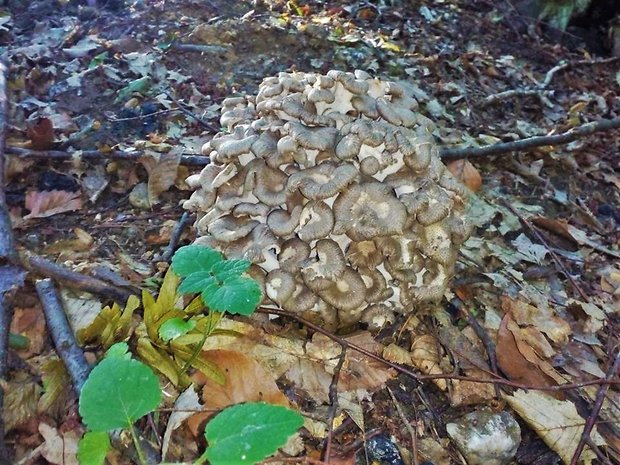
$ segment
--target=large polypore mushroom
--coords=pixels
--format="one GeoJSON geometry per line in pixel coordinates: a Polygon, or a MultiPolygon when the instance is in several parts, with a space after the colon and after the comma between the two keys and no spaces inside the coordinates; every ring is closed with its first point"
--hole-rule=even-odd
{"type": "Polygon", "coordinates": [[[384,324],[394,312],[409,313],[422,303],[441,300],[454,267],[458,247],[470,234],[463,212],[468,191],[450,175],[440,160],[432,135],[432,123],[419,113],[413,89],[405,83],[382,81],[359,71],[352,73],[332,71],[325,75],[286,72],[264,80],[256,97],[235,97],[224,100],[221,121],[224,129],[203,147],[203,153],[210,156],[213,163],[187,181],[195,191],[184,207],[197,212],[198,242],[220,250],[230,258],[245,258],[254,262],[250,272],[262,282],[266,300],[331,328],[342,328],[362,320],[374,326],[384,324]]]}

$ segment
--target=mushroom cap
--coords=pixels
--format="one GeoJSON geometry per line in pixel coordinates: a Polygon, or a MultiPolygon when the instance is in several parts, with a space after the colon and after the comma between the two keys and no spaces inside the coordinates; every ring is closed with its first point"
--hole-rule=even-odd
{"type": "Polygon", "coordinates": [[[327,303],[340,310],[352,310],[358,307],[364,303],[366,287],[359,273],[350,267],[346,267],[340,276],[334,280],[330,286],[322,290],[317,291],[318,295],[327,303]]]}
{"type": "Polygon", "coordinates": [[[334,215],[332,211],[326,203],[322,201],[310,201],[304,206],[299,219],[299,227],[297,234],[300,239],[305,242],[309,242],[326,237],[332,231],[334,224],[334,215]]]}
{"type": "Polygon", "coordinates": [[[340,194],[334,203],[334,214],[336,221],[334,228],[334,234],[346,233],[353,241],[361,241],[371,239],[378,236],[387,236],[402,234],[407,215],[406,208],[394,195],[392,189],[384,184],[375,182],[356,184],[340,194]]]}

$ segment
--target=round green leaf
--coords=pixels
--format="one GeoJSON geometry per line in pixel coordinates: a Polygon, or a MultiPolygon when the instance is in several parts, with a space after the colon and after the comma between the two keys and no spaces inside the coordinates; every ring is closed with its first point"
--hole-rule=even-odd
{"type": "Polygon", "coordinates": [[[199,271],[210,271],[213,265],[225,259],[222,254],[208,247],[197,245],[190,245],[179,248],[173,257],[172,262],[173,271],[179,276],[184,277],[199,271]]]}
{"type": "Polygon", "coordinates": [[[211,465],[238,465],[253,464],[260,461],[276,452],[278,448],[284,445],[289,437],[303,425],[303,417],[296,412],[284,407],[261,402],[235,405],[224,410],[208,423],[204,433],[209,445],[205,455],[211,465]]]}
{"type": "Polygon", "coordinates": [[[202,296],[205,303],[211,310],[222,312],[226,311],[232,314],[250,315],[256,308],[262,299],[262,292],[260,286],[255,280],[245,277],[236,276],[227,279],[223,282],[215,282],[203,289],[202,296]]]}
{"type": "Polygon", "coordinates": [[[217,263],[212,267],[211,271],[217,279],[222,281],[232,277],[239,276],[246,271],[251,266],[251,262],[244,260],[227,260],[217,263]]]}
{"type": "Polygon", "coordinates": [[[107,432],[94,432],[90,431],[85,434],[79,442],[77,455],[80,465],[103,465],[106,455],[110,448],[110,440],[107,432]]]}
{"type": "Polygon", "coordinates": [[[162,324],[159,329],[159,335],[162,340],[166,342],[173,340],[181,336],[186,334],[190,331],[196,326],[196,322],[193,320],[186,321],[181,318],[176,317],[169,319],[162,324]]]}
{"type": "Polygon", "coordinates": [[[161,391],[158,379],[148,366],[136,360],[116,357],[110,357],[102,360],[91,372],[80,394],[79,411],[84,423],[92,431],[109,431],[115,429],[129,427],[138,419],[155,409],[161,401],[161,391]]]}
{"type": "Polygon", "coordinates": [[[179,292],[186,294],[187,293],[196,293],[201,292],[207,287],[215,283],[216,279],[211,272],[205,271],[200,271],[191,274],[185,278],[179,287],[179,292]]]}

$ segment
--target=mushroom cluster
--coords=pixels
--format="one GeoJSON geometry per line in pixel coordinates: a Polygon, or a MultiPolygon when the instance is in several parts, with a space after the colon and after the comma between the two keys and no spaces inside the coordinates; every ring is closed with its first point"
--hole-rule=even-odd
{"type": "Polygon", "coordinates": [[[198,213],[196,242],[215,248],[230,258],[246,258],[253,263],[249,273],[263,285],[265,300],[332,329],[345,328],[362,320],[377,328],[397,313],[410,312],[420,303],[441,300],[454,267],[458,248],[467,238],[470,231],[463,212],[469,191],[450,174],[440,160],[432,135],[433,123],[417,111],[416,90],[406,83],[374,79],[364,72],[331,71],[324,75],[309,73],[282,73],[263,81],[256,96],[227,98],[223,103],[221,125],[225,129],[203,146],[203,154],[211,156],[211,164],[186,180],[194,191],[183,207],[198,213]]]}

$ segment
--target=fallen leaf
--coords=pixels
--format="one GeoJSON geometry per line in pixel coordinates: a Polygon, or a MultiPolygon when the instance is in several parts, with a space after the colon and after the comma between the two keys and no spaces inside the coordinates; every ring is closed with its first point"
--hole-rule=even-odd
{"type": "Polygon", "coordinates": [[[446,168],[458,179],[474,193],[480,189],[482,182],[482,178],[478,170],[466,159],[460,159],[449,163],[446,168]]]}
{"type": "Polygon", "coordinates": [[[74,231],[76,238],[74,239],[60,240],[51,244],[45,248],[45,252],[50,254],[61,253],[67,254],[73,252],[82,252],[90,250],[94,240],[92,236],[84,230],[80,228],[75,228],[74,231]]]}
{"type": "MultiPolygon", "coordinates": [[[[518,390],[511,396],[505,394],[504,399],[553,451],[557,453],[565,464],[569,464],[574,453],[584,428],[585,420],[577,411],[574,404],[569,401],[562,401],[554,398],[548,394],[538,391],[528,391],[518,390]]],[[[581,456],[580,463],[591,463],[595,455],[587,446],[581,456]]],[[[604,440],[596,431],[595,426],[590,436],[596,445],[604,445],[604,440]]]]}
{"type": "MultiPolygon", "coordinates": [[[[443,374],[444,372],[440,365],[441,357],[437,340],[431,335],[423,335],[418,337],[413,341],[410,349],[411,353],[412,364],[420,370],[424,375],[430,375],[443,374]]],[[[447,390],[447,383],[445,379],[437,379],[432,381],[442,390],[447,390]]]]}
{"type": "Polygon", "coordinates": [[[172,412],[168,420],[162,443],[162,461],[164,461],[168,450],[172,433],[183,424],[184,421],[194,415],[195,415],[195,411],[201,411],[204,407],[200,404],[198,395],[193,386],[191,386],[180,394],[176,400],[173,407],[172,412]]]}
{"type": "Polygon", "coordinates": [[[58,214],[81,209],[83,203],[79,192],[55,191],[28,191],[25,200],[25,206],[31,212],[22,219],[43,218],[58,214]]]}
{"type": "Polygon", "coordinates": [[[203,386],[202,393],[203,409],[207,409],[211,412],[203,412],[192,415],[188,422],[191,431],[195,434],[199,433],[200,425],[217,411],[231,405],[246,402],[254,402],[263,401],[277,405],[290,406],[287,398],[279,389],[272,374],[261,366],[258,362],[240,352],[229,350],[209,350],[202,353],[202,358],[218,366],[222,371],[225,377],[224,385],[215,382],[198,371],[193,376],[194,381],[198,386],[203,386]]]}
{"type": "Polygon", "coordinates": [[[34,307],[22,308],[16,307],[14,313],[11,323],[11,332],[24,336],[29,340],[29,348],[25,351],[20,351],[21,355],[28,358],[33,355],[42,353],[48,342],[48,336],[46,330],[45,318],[41,308],[38,305],[34,307]]]}
{"type": "Polygon", "coordinates": [[[60,434],[58,430],[45,423],[41,422],[39,425],[39,432],[44,439],[44,446],[40,454],[50,463],[56,465],[79,465],[77,458],[77,454],[78,444],[80,437],[75,431],[68,431],[60,434]]]}
{"type": "Polygon", "coordinates": [[[54,143],[54,129],[52,121],[48,118],[40,118],[37,122],[31,125],[27,128],[26,133],[31,143],[31,148],[35,150],[47,150],[53,147],[54,143]]]}
{"type": "Polygon", "coordinates": [[[510,313],[516,322],[520,325],[530,325],[537,328],[553,341],[560,344],[566,343],[571,333],[570,325],[563,319],[555,314],[553,309],[534,306],[528,304],[524,302],[512,299],[506,296],[502,296],[501,300],[502,310],[510,313]]]}
{"type": "Polygon", "coordinates": [[[149,175],[148,182],[148,199],[151,206],[158,203],[159,195],[167,190],[174,185],[177,177],[177,170],[181,157],[182,151],[173,149],[166,153],[163,153],[156,156],[151,155],[142,157],[140,161],[145,167],[149,175]]]}
{"type": "Polygon", "coordinates": [[[520,351],[512,331],[508,328],[510,323],[516,324],[509,313],[506,313],[503,318],[497,334],[496,349],[497,362],[499,367],[507,376],[511,380],[521,383],[544,387],[549,387],[557,384],[538,368],[537,365],[526,359],[520,351]]]}

